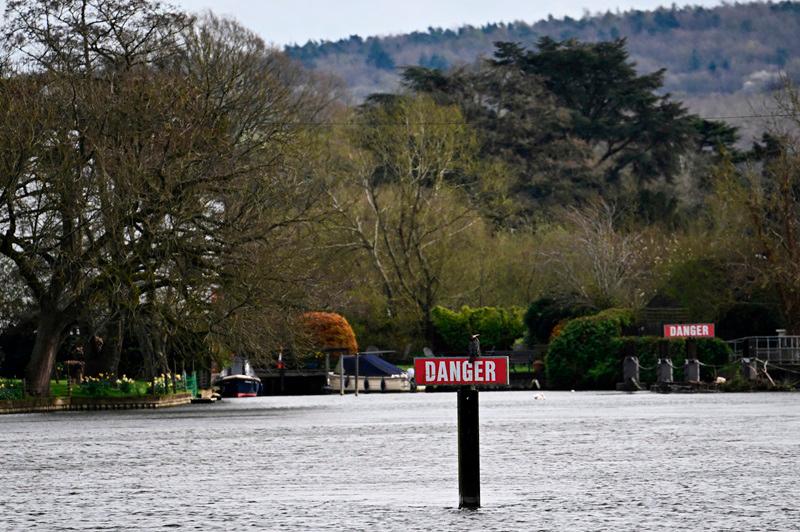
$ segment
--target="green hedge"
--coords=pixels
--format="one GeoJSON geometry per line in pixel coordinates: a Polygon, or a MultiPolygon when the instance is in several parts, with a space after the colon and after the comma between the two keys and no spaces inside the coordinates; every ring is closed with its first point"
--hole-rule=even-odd
{"type": "Polygon", "coordinates": [[[453,311],[444,307],[438,306],[432,310],[432,320],[440,342],[439,348],[447,351],[458,352],[466,352],[470,335],[479,333],[482,349],[511,349],[515,340],[523,336],[525,329],[523,322],[524,309],[517,307],[504,308],[496,307],[487,307],[473,308],[466,306],[462,307],[460,311],[453,311]]]}
{"type": "Polygon", "coordinates": [[[633,312],[626,309],[608,309],[597,314],[573,319],[566,323],[561,332],[550,344],[546,356],[546,371],[548,387],[559,389],[612,389],[618,381],[618,376],[621,372],[620,338],[624,327],[629,326],[633,321],[633,312]]]}

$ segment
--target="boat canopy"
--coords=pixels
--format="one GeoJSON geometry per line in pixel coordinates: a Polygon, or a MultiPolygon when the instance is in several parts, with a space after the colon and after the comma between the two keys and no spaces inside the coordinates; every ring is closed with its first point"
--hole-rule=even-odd
{"type": "MultiPolygon", "coordinates": [[[[358,355],[359,371],[359,376],[372,377],[378,377],[396,375],[401,375],[405,372],[400,368],[390,363],[383,359],[377,354],[366,353],[358,355]]],[[[355,371],[356,355],[346,355],[341,357],[336,370],[338,374],[341,370],[341,364],[344,363],[344,373],[347,375],[355,375],[355,371]]]]}
{"type": "Polygon", "coordinates": [[[243,375],[255,378],[256,374],[247,358],[243,356],[235,355],[231,361],[231,365],[223,369],[219,374],[219,378],[235,375],[243,375]]]}

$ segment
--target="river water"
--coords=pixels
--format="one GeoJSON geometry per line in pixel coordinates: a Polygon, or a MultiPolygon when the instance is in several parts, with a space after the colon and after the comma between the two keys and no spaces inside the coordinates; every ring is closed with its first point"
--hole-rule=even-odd
{"type": "Polygon", "coordinates": [[[486,392],[480,394],[482,507],[479,511],[458,511],[455,393],[254,398],[156,411],[78,412],[0,416],[0,530],[154,530],[178,528],[204,530],[740,530],[799,530],[800,522],[800,394],[732,394],[678,395],[546,392],[546,400],[535,400],[534,392],[486,392]]]}

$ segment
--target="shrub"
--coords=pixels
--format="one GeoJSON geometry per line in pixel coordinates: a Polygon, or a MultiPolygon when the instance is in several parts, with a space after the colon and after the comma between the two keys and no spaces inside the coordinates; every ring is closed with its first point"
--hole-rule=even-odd
{"type": "Polygon", "coordinates": [[[319,312],[306,312],[301,319],[302,324],[314,349],[319,351],[330,350],[345,350],[351,354],[356,353],[358,349],[356,338],[352,328],[346,318],[337,313],[319,312]]]}
{"type": "Polygon", "coordinates": [[[118,387],[121,393],[126,394],[130,394],[135,391],[135,380],[131,379],[124,375],[119,380],[118,378],[117,383],[118,387]]]}
{"type": "Polygon", "coordinates": [[[551,342],[546,355],[546,366],[547,382],[550,387],[564,389],[607,389],[615,387],[620,371],[620,337],[624,328],[629,326],[633,321],[633,312],[625,309],[609,309],[594,315],[576,318],[566,323],[558,336],[551,342]]]}
{"type": "MultiPolygon", "coordinates": [[[[101,373],[94,377],[85,377],[75,391],[78,396],[98,398],[105,397],[120,397],[127,396],[138,395],[142,392],[137,386],[136,381],[124,375],[118,378],[111,374],[105,374],[101,373]]],[[[169,377],[162,374],[161,376],[156,378],[157,387],[156,393],[169,393],[167,386],[169,377]]]]}
{"type": "Polygon", "coordinates": [[[7,379],[0,379],[0,400],[8,400],[21,399],[25,396],[22,383],[18,381],[7,379]]]}
{"type": "Polygon", "coordinates": [[[480,339],[483,349],[511,349],[515,341],[524,334],[523,311],[520,307],[505,308],[495,307],[487,307],[473,308],[466,306],[462,307],[460,311],[453,311],[437,305],[432,311],[432,321],[441,344],[442,349],[455,352],[466,352],[471,334],[481,334],[480,339]]]}
{"type": "Polygon", "coordinates": [[[110,375],[107,377],[100,373],[97,377],[85,377],[79,386],[80,394],[89,397],[105,397],[111,395],[111,391],[113,388],[113,382],[110,375]]]}

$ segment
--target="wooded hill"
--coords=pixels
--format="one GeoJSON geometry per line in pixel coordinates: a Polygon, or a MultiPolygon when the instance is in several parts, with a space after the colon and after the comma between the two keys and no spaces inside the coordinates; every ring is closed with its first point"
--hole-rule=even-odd
{"type": "Polygon", "coordinates": [[[488,24],[482,27],[465,26],[457,29],[430,28],[426,31],[394,36],[363,38],[355,35],[338,41],[309,42],[301,46],[288,46],[286,52],[309,68],[332,73],[344,80],[357,101],[373,93],[397,90],[401,68],[415,65],[442,69],[475,62],[477,58],[491,56],[496,41],[517,42],[530,49],[542,37],[547,36],[557,40],[576,39],[583,42],[605,41],[622,37],[627,38],[628,50],[640,73],[650,73],[665,67],[664,90],[685,101],[692,111],[707,116],[725,116],[752,113],[752,107],[760,104],[759,94],[775,87],[780,71],[795,79],[800,78],[800,3],[796,2],[727,4],[713,9],[700,7],[664,8],[653,11],[633,11],[588,15],[582,18],[547,19],[532,23],[521,21],[488,24]]]}

